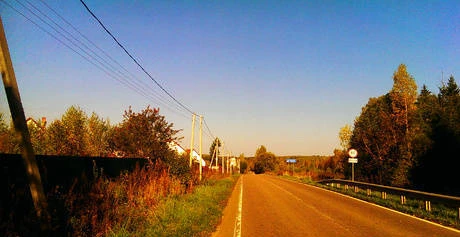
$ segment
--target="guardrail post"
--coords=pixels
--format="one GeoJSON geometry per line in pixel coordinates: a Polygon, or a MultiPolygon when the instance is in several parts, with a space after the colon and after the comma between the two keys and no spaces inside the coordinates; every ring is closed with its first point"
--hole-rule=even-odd
{"type": "Polygon", "coordinates": [[[431,212],[431,201],[435,202],[435,205],[439,204],[443,204],[448,206],[451,211],[458,212],[456,217],[459,222],[460,220],[460,197],[437,194],[414,190],[405,189],[396,187],[392,187],[368,183],[363,183],[355,182],[344,180],[328,180],[327,186],[331,186],[342,190],[349,194],[347,190],[351,189],[350,192],[353,190],[355,193],[359,193],[361,188],[363,195],[365,189],[368,197],[376,196],[376,197],[380,196],[384,200],[388,200],[387,193],[391,194],[390,195],[391,201],[399,195],[400,197],[400,205],[408,205],[407,201],[407,197],[411,198],[411,202],[417,202],[420,208],[424,201],[426,212],[431,212]]]}
{"type": "Polygon", "coordinates": [[[425,201],[425,203],[426,211],[430,212],[431,210],[431,202],[429,201],[425,201]]]}
{"type": "Polygon", "coordinates": [[[403,195],[401,195],[401,204],[404,205],[406,204],[406,197],[403,195]]]}

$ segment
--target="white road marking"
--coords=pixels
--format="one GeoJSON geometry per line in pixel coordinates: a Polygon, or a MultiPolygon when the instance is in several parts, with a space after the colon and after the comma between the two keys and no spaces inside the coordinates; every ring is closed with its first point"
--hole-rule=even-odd
{"type": "Polygon", "coordinates": [[[242,208],[243,190],[243,176],[241,176],[240,192],[238,206],[238,211],[235,222],[234,231],[234,237],[241,237],[241,231],[242,213],[242,208]]]}
{"type": "Polygon", "coordinates": [[[415,216],[410,215],[406,213],[405,213],[376,204],[350,196],[337,192],[323,188],[312,185],[307,184],[294,181],[285,179],[282,179],[293,183],[301,184],[310,187],[328,192],[334,193],[341,196],[348,198],[353,199],[360,202],[365,203],[369,205],[374,206],[378,208],[384,209],[388,211],[396,213],[407,217],[421,221],[426,223],[446,229],[460,234],[460,230],[437,223],[415,216]]]}

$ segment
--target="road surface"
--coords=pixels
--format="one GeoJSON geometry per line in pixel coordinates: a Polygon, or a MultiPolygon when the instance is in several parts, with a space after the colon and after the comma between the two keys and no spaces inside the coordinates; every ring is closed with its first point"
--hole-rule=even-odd
{"type": "Polygon", "coordinates": [[[218,237],[235,236],[249,237],[254,236],[357,236],[365,237],[372,236],[460,236],[460,231],[445,227],[361,201],[338,194],[333,192],[267,175],[243,175],[239,180],[230,198],[221,224],[213,235],[218,237]]]}

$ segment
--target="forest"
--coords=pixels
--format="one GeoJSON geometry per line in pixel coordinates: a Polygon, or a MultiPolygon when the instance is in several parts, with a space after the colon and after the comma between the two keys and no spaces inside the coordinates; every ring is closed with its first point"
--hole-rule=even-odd
{"type": "MultiPolygon", "coordinates": [[[[346,126],[342,128],[339,134],[344,150],[336,152],[336,156],[342,156],[342,164],[346,164],[347,156],[345,155],[348,148],[358,149],[359,162],[356,167],[356,174],[357,180],[379,184],[410,188],[433,192],[460,195],[460,186],[456,175],[460,166],[460,90],[452,74],[446,82],[442,81],[437,94],[432,93],[424,84],[419,92],[414,78],[407,70],[406,65],[401,64],[393,74],[393,88],[386,94],[370,99],[354,122],[353,126],[346,126]]],[[[350,175],[349,165],[345,165],[344,171],[346,176],[350,175]]]]}

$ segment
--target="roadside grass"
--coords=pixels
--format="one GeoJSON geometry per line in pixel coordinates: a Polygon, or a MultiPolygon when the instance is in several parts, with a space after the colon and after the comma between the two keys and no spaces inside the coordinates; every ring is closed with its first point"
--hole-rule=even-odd
{"type": "Polygon", "coordinates": [[[132,225],[120,225],[112,229],[107,236],[115,237],[130,236],[210,236],[216,228],[220,221],[224,207],[239,176],[233,176],[224,178],[211,178],[206,180],[202,185],[196,186],[193,192],[185,195],[173,195],[166,197],[160,201],[156,207],[149,210],[142,221],[137,220],[138,228],[132,225]]]}
{"type": "Polygon", "coordinates": [[[425,211],[425,202],[422,200],[406,199],[406,204],[401,204],[400,196],[387,193],[386,199],[382,199],[380,192],[374,191],[368,196],[366,190],[360,189],[357,192],[352,188],[345,189],[343,185],[339,187],[335,186],[333,187],[326,185],[320,184],[308,178],[302,177],[282,176],[282,178],[307,184],[322,188],[343,194],[362,200],[392,209],[401,212],[424,219],[447,226],[460,229],[460,221],[458,217],[458,207],[451,207],[437,203],[431,203],[431,211],[425,211]]]}

